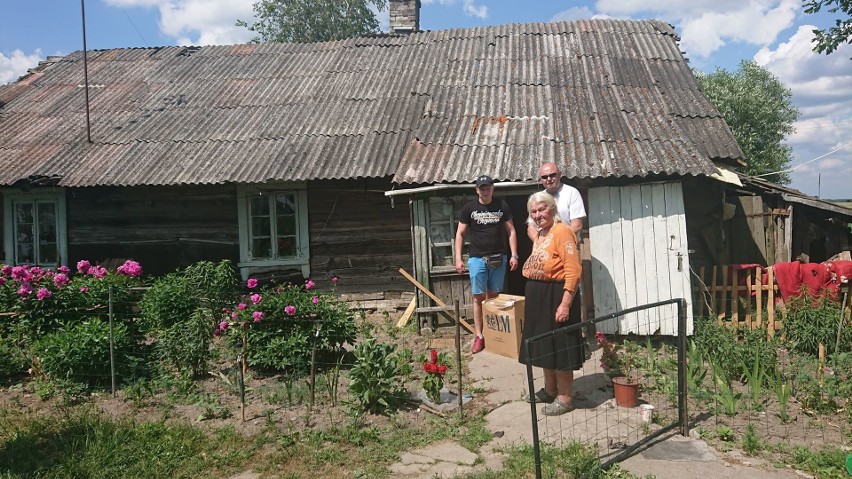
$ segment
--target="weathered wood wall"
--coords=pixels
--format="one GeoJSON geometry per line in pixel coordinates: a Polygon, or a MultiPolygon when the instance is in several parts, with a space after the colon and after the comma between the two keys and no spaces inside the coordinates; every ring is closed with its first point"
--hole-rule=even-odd
{"type": "Polygon", "coordinates": [[[230,259],[235,265],[238,260],[238,226],[236,200],[236,189],[233,185],[185,186],[178,187],[138,187],[112,188],[102,187],[69,189],[66,196],[69,264],[73,266],[78,260],[83,259],[113,266],[116,261],[131,258],[140,261],[146,274],[161,275],[203,260],[230,259]]]}
{"type": "Polygon", "coordinates": [[[384,292],[397,293],[405,291],[414,292],[414,286],[399,273],[399,267],[412,271],[412,249],[408,198],[395,198],[392,206],[390,198],[384,196],[384,192],[392,188],[389,179],[360,179],[356,180],[332,180],[311,182],[308,186],[311,276],[322,279],[338,276],[337,292],[384,292]]]}
{"type": "MultiPolygon", "coordinates": [[[[236,187],[232,185],[205,186],[70,189],[67,197],[69,260],[72,265],[81,259],[100,262],[130,258],[140,261],[146,273],[163,274],[199,261],[229,259],[236,265],[239,259],[239,241],[236,187]]],[[[410,268],[412,263],[408,204],[397,200],[395,206],[382,193],[391,187],[387,179],[314,181],[308,184],[308,210],[312,277],[324,279],[338,276],[337,292],[393,292],[412,291],[413,287],[398,272],[400,267],[410,268]]],[[[282,271],[281,277],[292,277],[292,272],[282,271]]]]}

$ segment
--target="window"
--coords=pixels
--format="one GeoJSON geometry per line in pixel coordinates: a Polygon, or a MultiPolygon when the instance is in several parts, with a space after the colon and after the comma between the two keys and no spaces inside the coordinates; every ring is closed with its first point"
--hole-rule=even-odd
{"type": "Polygon", "coordinates": [[[5,263],[14,264],[24,264],[54,268],[64,264],[67,259],[67,248],[65,230],[65,199],[63,190],[50,189],[48,190],[25,192],[14,190],[3,191],[4,203],[4,245],[5,263]]]}
{"type": "MultiPolygon", "coordinates": [[[[429,223],[430,263],[433,271],[455,271],[454,252],[455,235],[458,223],[458,214],[465,202],[465,198],[459,196],[450,198],[444,197],[435,197],[429,198],[428,205],[429,223]]],[[[463,259],[467,259],[467,239],[463,248],[463,259]]]]}
{"type": "Polygon", "coordinates": [[[238,188],[238,197],[240,240],[240,267],[242,275],[246,277],[254,270],[261,268],[271,268],[283,266],[301,266],[304,277],[309,276],[309,257],[307,215],[307,198],[304,186],[285,189],[266,186],[253,188],[247,187],[238,188]]]}

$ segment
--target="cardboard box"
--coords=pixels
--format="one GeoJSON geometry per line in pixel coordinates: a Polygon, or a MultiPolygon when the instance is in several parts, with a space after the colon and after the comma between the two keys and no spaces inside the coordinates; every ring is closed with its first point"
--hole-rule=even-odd
{"type": "Polygon", "coordinates": [[[518,358],[523,328],[525,301],[524,296],[520,296],[504,294],[499,294],[498,296],[484,302],[483,307],[485,350],[497,354],[516,359],[518,358]]]}

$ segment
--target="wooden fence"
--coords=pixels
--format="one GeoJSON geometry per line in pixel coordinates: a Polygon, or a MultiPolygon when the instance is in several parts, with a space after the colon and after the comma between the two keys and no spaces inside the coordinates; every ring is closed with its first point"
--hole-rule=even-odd
{"type": "MultiPolygon", "coordinates": [[[[772,267],[757,267],[741,269],[734,269],[727,266],[713,266],[709,272],[703,267],[698,270],[699,281],[693,281],[693,294],[695,315],[701,317],[715,317],[719,325],[726,325],[735,329],[744,328],[752,329],[765,328],[769,336],[773,336],[778,331],[782,329],[785,307],[783,302],[775,302],[781,298],[779,288],[775,283],[774,271],[772,267]]],[[[847,308],[852,301],[852,297],[847,297],[847,308]]],[[[848,292],[850,286],[843,287],[848,292]]]]}

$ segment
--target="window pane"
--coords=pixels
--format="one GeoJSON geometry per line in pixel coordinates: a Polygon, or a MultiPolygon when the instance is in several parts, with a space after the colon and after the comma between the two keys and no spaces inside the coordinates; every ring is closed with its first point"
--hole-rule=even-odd
{"type": "Polygon", "coordinates": [[[436,246],[432,248],[432,254],[433,266],[453,266],[454,262],[452,248],[449,246],[436,246]]]}
{"type": "Polygon", "coordinates": [[[277,230],[278,236],[294,236],[296,233],[296,216],[278,216],[277,221],[277,230]]]}
{"type": "Polygon", "coordinates": [[[251,216],[269,216],[269,202],[268,197],[257,195],[251,197],[251,213],[250,211],[251,216]]]}
{"type": "Polygon", "coordinates": [[[269,236],[264,238],[254,238],[252,241],[252,250],[251,252],[254,259],[272,258],[271,242],[269,236]]]}
{"type": "Polygon", "coordinates": [[[278,251],[278,258],[291,257],[296,256],[296,248],[297,250],[296,238],[292,236],[288,236],[284,237],[278,237],[277,241],[278,251]]]}
{"type": "Polygon", "coordinates": [[[255,217],[251,219],[252,231],[252,237],[271,237],[271,232],[270,219],[267,217],[255,217]]]}
{"type": "Polygon", "coordinates": [[[443,243],[450,242],[454,237],[454,232],[451,232],[449,224],[443,223],[445,224],[432,224],[430,230],[430,234],[432,243],[443,243]]]}
{"type": "Polygon", "coordinates": [[[436,201],[430,201],[429,205],[430,221],[448,221],[452,218],[453,206],[451,200],[447,199],[432,198],[436,201]]]}
{"type": "Polygon", "coordinates": [[[22,243],[18,242],[17,245],[17,256],[16,260],[18,264],[35,264],[33,253],[33,247],[32,243],[22,243]]]}
{"type": "Polygon", "coordinates": [[[21,224],[29,224],[33,223],[33,203],[17,203],[15,206],[15,213],[16,223],[21,224]]]}
{"type": "Polygon", "coordinates": [[[39,243],[39,258],[38,263],[43,266],[46,265],[54,265],[58,263],[57,247],[55,243],[39,243]]]}
{"type": "Polygon", "coordinates": [[[276,196],[276,215],[296,215],[296,204],[295,195],[291,194],[280,194],[276,196]]]}

